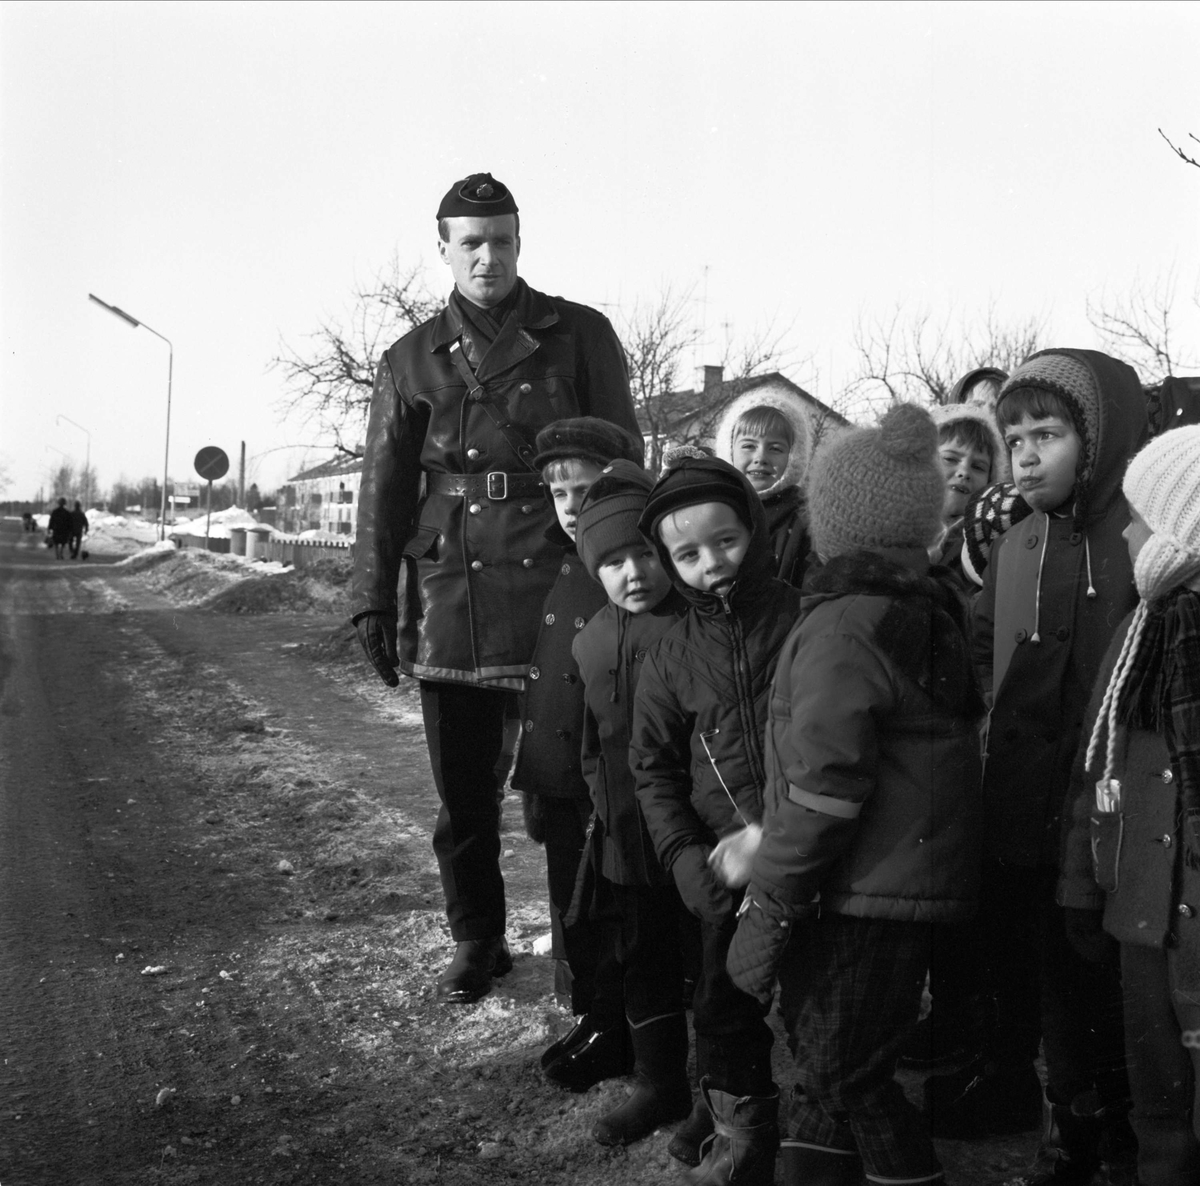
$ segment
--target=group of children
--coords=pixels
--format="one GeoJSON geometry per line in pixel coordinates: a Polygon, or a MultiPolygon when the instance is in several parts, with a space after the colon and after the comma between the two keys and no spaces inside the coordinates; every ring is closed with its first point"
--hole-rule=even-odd
{"type": "Polygon", "coordinates": [[[596,1141],[623,1146],[678,1121],[669,1148],[695,1183],[767,1186],[780,1156],[788,1186],[943,1181],[931,1135],[969,1137],[1036,1127],[1044,1113],[1035,1059],[1045,1050],[1048,1127],[1027,1183],[1200,1182],[1196,1092],[1200,1035],[1200,805],[1200,429],[1176,428],[1147,444],[1146,401],[1131,369],[1095,351],[1048,350],[1005,375],[975,371],[964,401],[935,410],[895,404],[875,427],[837,431],[811,455],[807,410],[791,398],[742,396],[721,419],[711,449],[678,449],[657,478],[642,469],[641,441],[590,417],[552,423],[536,441],[564,555],[532,662],[514,785],[524,792],[529,834],[545,843],[555,941],[578,1024],[541,1057],[547,1079],[575,1091],[633,1070],[634,1091],[594,1126],[596,1141]],[[898,1061],[922,1049],[917,1025],[927,984],[933,1000],[924,1027],[962,1056],[956,1069],[926,1080],[924,1111],[913,1106],[894,1077],[898,1061]],[[767,1015],[776,992],[797,1075],[781,1119],[767,1015]],[[690,1004],[699,1097],[688,1078],[690,1004]]]}

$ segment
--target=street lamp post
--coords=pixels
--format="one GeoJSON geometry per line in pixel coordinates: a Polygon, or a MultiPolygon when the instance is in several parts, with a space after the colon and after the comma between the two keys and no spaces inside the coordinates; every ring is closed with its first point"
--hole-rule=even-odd
{"type": "Polygon", "coordinates": [[[164,464],[160,525],[160,540],[165,539],[170,429],[170,421],[173,369],[173,345],[169,339],[145,323],[138,320],[120,308],[112,305],[89,293],[89,299],[136,328],[140,326],[167,343],[169,350],[168,384],[164,464]]]}
{"type": "Polygon", "coordinates": [[[87,441],[84,478],[84,500],[85,506],[90,504],[90,442],[91,434],[87,429],[63,414],[59,414],[56,418],[56,425],[63,420],[84,432],[87,437],[87,441]]]}

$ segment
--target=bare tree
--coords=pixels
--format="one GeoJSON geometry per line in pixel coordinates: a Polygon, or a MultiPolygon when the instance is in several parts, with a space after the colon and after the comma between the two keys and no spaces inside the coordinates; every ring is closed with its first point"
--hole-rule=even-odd
{"type": "MultiPolygon", "coordinates": [[[[1200,161],[1184,152],[1183,149],[1178,146],[1169,139],[1160,127],[1158,131],[1160,135],[1176,155],[1187,164],[1200,168],[1200,161]]],[[[1200,138],[1192,133],[1188,133],[1188,137],[1192,140],[1200,144],[1200,138]]]]}
{"type": "Polygon", "coordinates": [[[694,408],[693,393],[679,391],[686,360],[690,358],[701,337],[690,307],[692,289],[678,293],[668,283],[653,299],[636,301],[631,308],[618,314],[618,334],[625,351],[635,412],[648,445],[647,467],[652,472],[658,471],[673,428],[680,418],[694,408]]]}
{"type": "Polygon", "coordinates": [[[730,403],[746,389],[751,378],[782,367],[788,355],[786,342],[792,327],[778,328],[774,321],[741,337],[728,333],[719,365],[723,376],[718,395],[684,386],[691,362],[702,342],[702,332],[694,323],[691,288],[680,292],[667,283],[653,299],[636,301],[632,307],[617,314],[617,329],[626,353],[635,410],[647,444],[647,467],[653,472],[660,470],[664,453],[671,445],[709,441],[716,424],[730,403]]]}
{"type": "Polygon", "coordinates": [[[318,425],[322,436],[332,438],[335,448],[352,455],[365,427],[377,364],[384,350],[396,339],[439,312],[443,302],[428,291],[422,264],[403,269],[396,254],[371,283],[357,288],[347,326],[330,318],[308,337],[308,348],[299,350],[281,342],[281,352],[271,364],[283,372],[288,391],[281,405],[284,413],[318,425]]]}
{"type": "Polygon", "coordinates": [[[73,463],[65,460],[51,471],[50,479],[51,491],[51,497],[55,499],[61,497],[70,499],[74,497],[79,487],[79,479],[73,463]]]}
{"type": "Polygon", "coordinates": [[[1045,317],[1033,315],[1018,323],[1005,323],[991,304],[983,314],[961,320],[957,330],[952,330],[949,316],[939,321],[927,310],[906,311],[898,304],[888,316],[869,321],[861,315],[854,331],[854,349],[859,363],[841,394],[841,403],[875,413],[880,406],[904,399],[929,405],[946,402],[957,379],[976,367],[991,366],[1009,372],[1041,346],[1045,331],[1045,317]]]}
{"type": "MultiPolygon", "coordinates": [[[[1137,278],[1127,294],[1112,296],[1103,291],[1098,298],[1088,298],[1086,306],[1087,317],[1106,351],[1134,367],[1145,381],[1159,381],[1167,376],[1198,365],[1194,351],[1184,352],[1176,335],[1176,302],[1177,278],[1173,268],[1149,286],[1137,278]]],[[[1200,280],[1192,299],[1200,306],[1200,280]]]]}

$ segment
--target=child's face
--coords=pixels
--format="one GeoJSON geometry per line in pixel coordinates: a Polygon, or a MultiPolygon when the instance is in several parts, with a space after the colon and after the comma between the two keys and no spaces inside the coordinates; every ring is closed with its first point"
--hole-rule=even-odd
{"type": "Polygon", "coordinates": [[[665,598],[671,587],[670,577],[660,562],[657,550],[647,541],[639,545],[630,545],[617,549],[603,558],[598,566],[597,574],[611,602],[632,614],[639,614],[653,609],[665,598]]]}
{"type": "Polygon", "coordinates": [[[708,502],[685,507],[666,516],[660,527],[660,537],[680,578],[690,587],[707,592],[722,593],[732,585],[749,546],[751,533],[729,504],[721,502],[708,502]]]}
{"type": "Polygon", "coordinates": [[[940,442],[939,456],[945,482],[945,493],[942,516],[943,522],[951,522],[961,517],[970,498],[988,484],[991,468],[991,457],[988,451],[966,443],[956,437],[940,442]]]}
{"type": "Polygon", "coordinates": [[[1010,451],[1014,479],[1023,497],[1034,510],[1044,512],[1054,511],[1065,504],[1074,490],[1077,468],[1082,451],[1082,440],[1071,423],[1059,416],[1033,417],[1027,414],[1004,430],[1005,445],[1010,451]]]}
{"type": "Polygon", "coordinates": [[[602,467],[591,461],[580,459],[567,459],[560,464],[559,472],[562,476],[550,480],[548,484],[559,524],[571,539],[575,539],[577,514],[588,490],[602,472],[602,467]]]}
{"type": "Polygon", "coordinates": [[[774,485],[783,476],[790,453],[790,447],[783,437],[770,433],[762,435],[739,433],[733,443],[733,462],[736,468],[746,476],[755,490],[760,493],[774,485]]]}
{"type": "Polygon", "coordinates": [[[1153,533],[1138,512],[1130,507],[1131,521],[1122,533],[1127,543],[1131,564],[1135,564],[1140,552],[1153,533]]]}

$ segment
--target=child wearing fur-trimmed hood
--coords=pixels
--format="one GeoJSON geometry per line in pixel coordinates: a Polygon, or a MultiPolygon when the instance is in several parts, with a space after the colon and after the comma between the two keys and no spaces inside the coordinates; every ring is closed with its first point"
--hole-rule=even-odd
{"type": "Polygon", "coordinates": [[[717,456],[745,475],[758,495],[766,514],[771,546],[777,564],[776,577],[799,589],[809,564],[811,545],[803,486],[813,436],[808,411],[798,398],[785,392],[752,390],[734,399],[715,428],[713,445],[717,456]]]}

